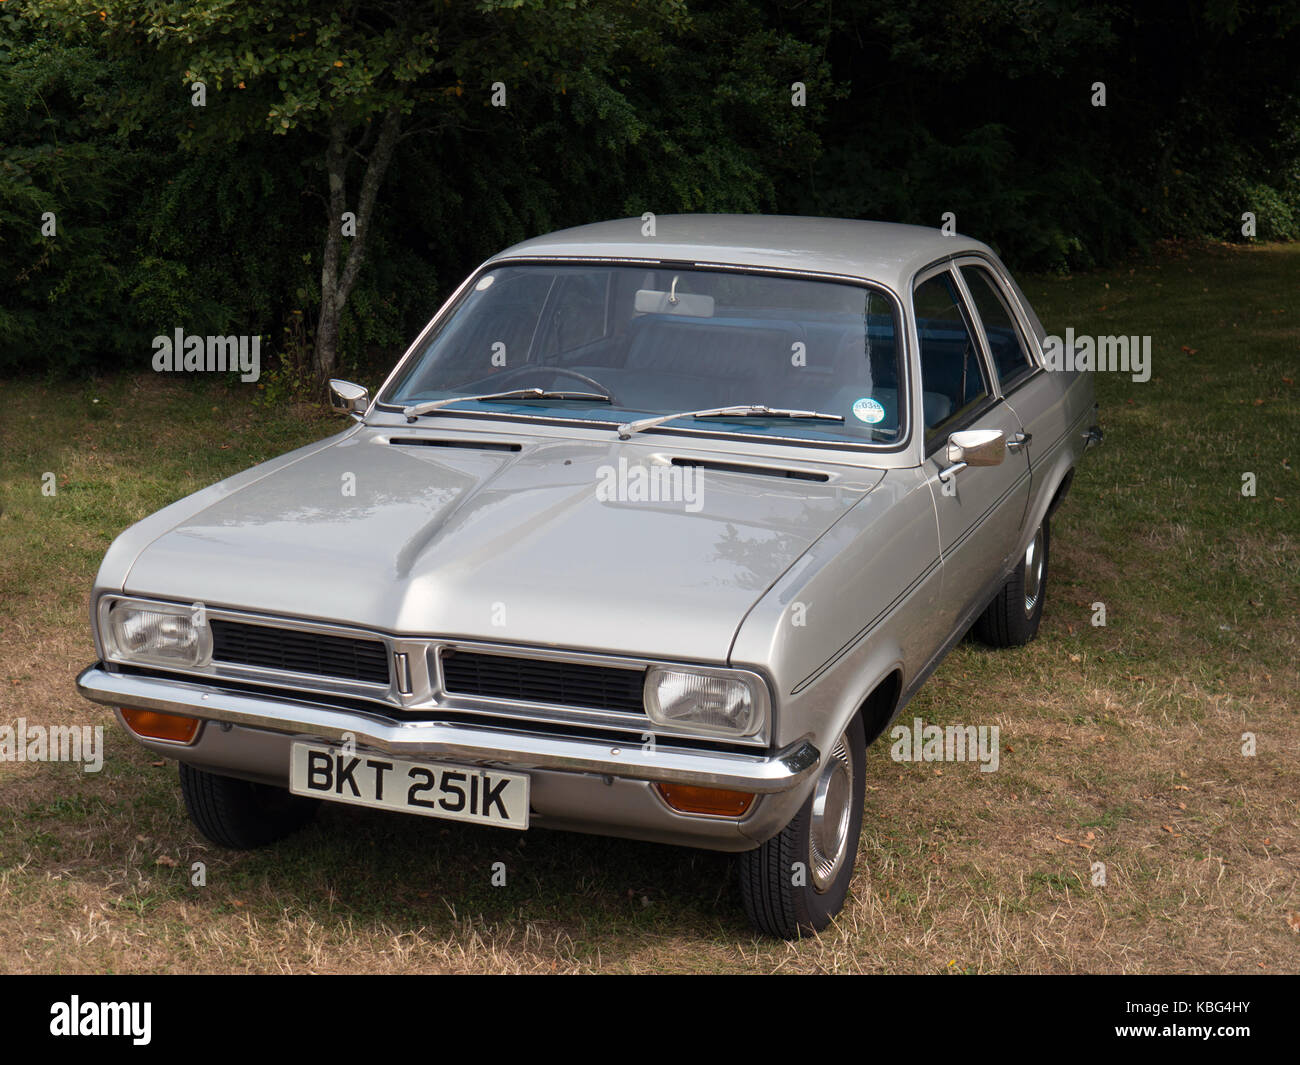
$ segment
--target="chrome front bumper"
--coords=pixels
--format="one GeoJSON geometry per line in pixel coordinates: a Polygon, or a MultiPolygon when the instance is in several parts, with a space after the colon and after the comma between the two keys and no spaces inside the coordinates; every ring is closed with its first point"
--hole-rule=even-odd
{"type": "MultiPolygon", "coordinates": [[[[608,742],[527,733],[442,722],[396,722],[377,715],[316,704],[296,697],[216,689],[180,679],[110,672],[97,663],[77,676],[77,689],[84,698],[105,705],[180,714],[284,735],[340,743],[350,734],[356,745],[400,757],[515,768],[594,774],[630,780],[667,782],[766,794],[790,791],[811,778],[820,764],[820,752],[807,738],[771,756],[612,745],[608,742]]],[[[169,744],[174,757],[184,758],[185,745],[169,744]]]]}

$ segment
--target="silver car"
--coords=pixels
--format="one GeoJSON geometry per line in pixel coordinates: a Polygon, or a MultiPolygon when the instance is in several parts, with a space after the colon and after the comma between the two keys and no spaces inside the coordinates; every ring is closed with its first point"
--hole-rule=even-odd
{"type": "Polygon", "coordinates": [[[108,550],[91,595],[91,622],[99,660],[77,680],[86,698],[118,708],[119,721],[151,752],[176,760],[190,817],[209,840],[234,848],[268,844],[300,826],[322,799],[522,831],[534,825],[738,853],[741,900],[757,928],[783,938],[823,929],[844,905],[864,814],[864,753],[969,629],[996,646],[1020,645],[1036,635],[1046,594],[1051,520],[1097,427],[1090,377],[1046,369],[1043,326],[997,257],[982,243],[914,226],[794,217],[649,216],[574,228],[523,242],[491,258],[459,286],[376,393],[334,381],[332,401],[354,420],[346,430],[185,497],[126,530],[108,550]]]}

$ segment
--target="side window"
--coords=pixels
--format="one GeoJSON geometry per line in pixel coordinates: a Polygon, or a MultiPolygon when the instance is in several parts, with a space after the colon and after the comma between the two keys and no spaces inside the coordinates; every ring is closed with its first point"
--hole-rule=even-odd
{"type": "Polygon", "coordinates": [[[990,391],[969,323],[960,303],[952,275],[946,270],[918,286],[913,297],[919,337],[923,402],[927,444],[939,434],[946,425],[957,422],[968,410],[986,398],[990,391]]]}
{"type": "Polygon", "coordinates": [[[1003,387],[1031,370],[1033,365],[1030,360],[1013,317],[994,279],[981,267],[969,265],[961,267],[962,276],[970,292],[985,331],[994,365],[1003,387]]]}

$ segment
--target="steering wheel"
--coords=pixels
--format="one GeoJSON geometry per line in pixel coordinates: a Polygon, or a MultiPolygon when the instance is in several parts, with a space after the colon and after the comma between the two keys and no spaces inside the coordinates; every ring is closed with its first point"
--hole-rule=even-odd
{"type": "Polygon", "coordinates": [[[612,406],[622,406],[609,388],[581,372],[563,367],[534,365],[525,365],[512,370],[501,376],[511,380],[521,374],[550,372],[557,375],[575,378],[610,400],[612,406]]]}

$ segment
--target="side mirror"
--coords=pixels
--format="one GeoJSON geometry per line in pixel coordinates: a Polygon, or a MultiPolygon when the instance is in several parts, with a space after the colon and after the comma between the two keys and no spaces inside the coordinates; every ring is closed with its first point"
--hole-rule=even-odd
{"type": "Polygon", "coordinates": [[[370,401],[367,389],[356,384],[338,379],[331,379],[329,383],[331,403],[332,408],[341,413],[347,414],[359,420],[367,409],[370,401]]]}
{"type": "Polygon", "coordinates": [[[950,435],[947,450],[947,459],[950,464],[964,463],[970,466],[993,466],[1003,463],[1006,452],[1006,439],[1004,431],[991,429],[959,431],[950,435]]]}

